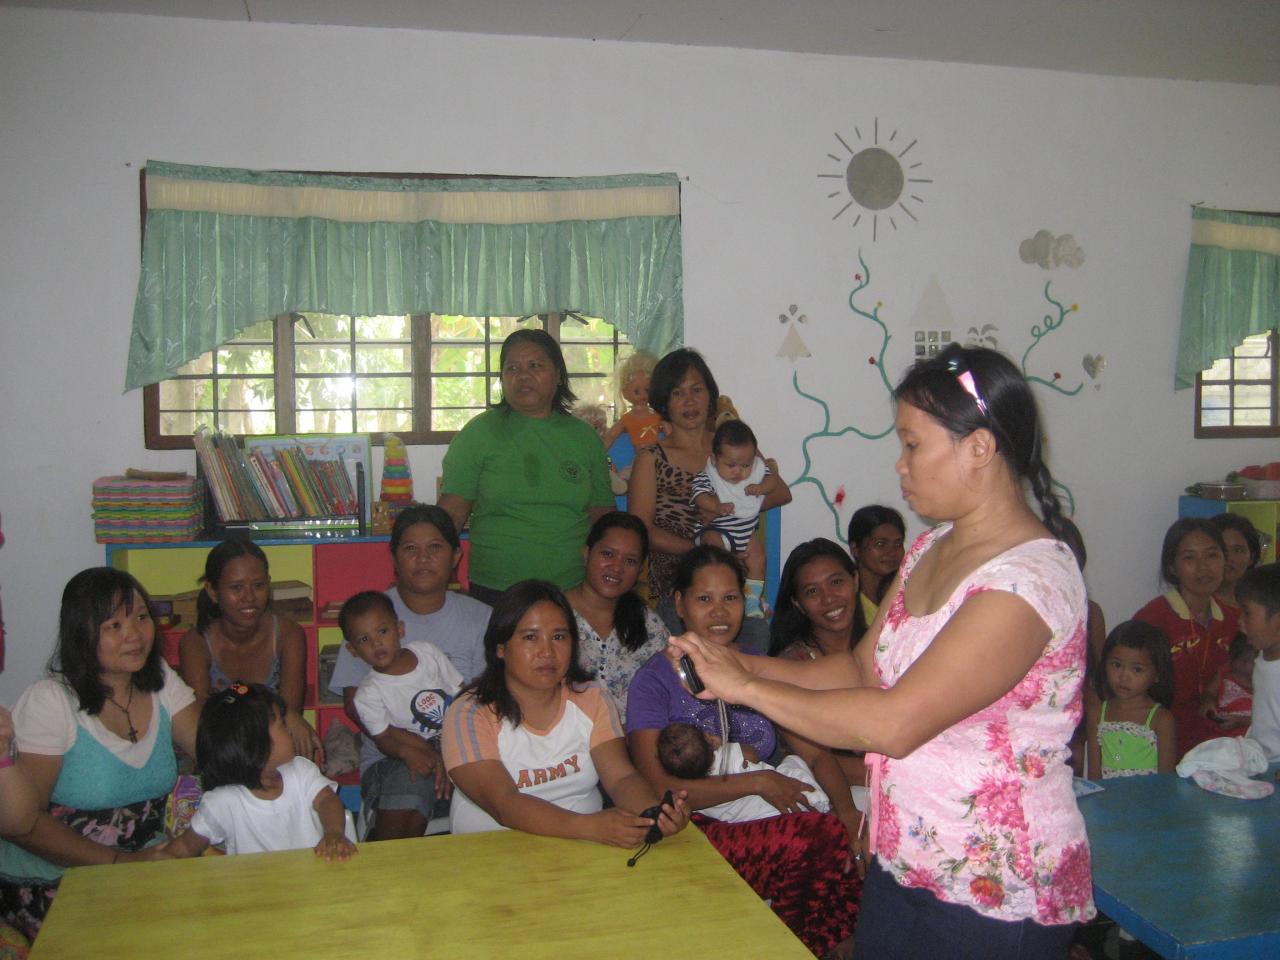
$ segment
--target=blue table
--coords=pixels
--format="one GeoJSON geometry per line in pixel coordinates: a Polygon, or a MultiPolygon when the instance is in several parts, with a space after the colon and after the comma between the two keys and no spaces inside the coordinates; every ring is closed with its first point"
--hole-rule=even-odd
{"type": "Polygon", "coordinates": [[[1170,774],[1106,780],[1104,792],[1080,798],[1079,807],[1087,825],[1093,860],[1094,895],[1098,908],[1157,953],[1166,958],[1280,958],[1280,791],[1262,800],[1246,801],[1208,793],[1189,781],[1170,774]]]}

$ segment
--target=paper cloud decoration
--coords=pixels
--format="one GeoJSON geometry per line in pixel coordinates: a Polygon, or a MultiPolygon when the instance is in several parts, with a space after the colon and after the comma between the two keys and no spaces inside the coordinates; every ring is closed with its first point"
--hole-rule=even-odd
{"type": "Polygon", "coordinates": [[[1037,264],[1043,269],[1060,266],[1075,268],[1082,266],[1085,261],[1084,251],[1069,233],[1056,237],[1050,231],[1041,229],[1033,237],[1023,240],[1019,249],[1019,254],[1022,261],[1029,264],[1037,264]]]}

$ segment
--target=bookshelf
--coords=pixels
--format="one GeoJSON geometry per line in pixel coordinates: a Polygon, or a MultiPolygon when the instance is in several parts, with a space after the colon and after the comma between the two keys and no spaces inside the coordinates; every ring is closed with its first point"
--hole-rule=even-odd
{"type": "Polygon", "coordinates": [[[370,468],[370,443],[367,435],[318,435],[245,437],[243,449],[233,437],[200,427],[193,435],[198,475],[203,478],[207,492],[206,529],[220,535],[235,534],[284,538],[365,535],[369,523],[368,480],[370,468]]]}

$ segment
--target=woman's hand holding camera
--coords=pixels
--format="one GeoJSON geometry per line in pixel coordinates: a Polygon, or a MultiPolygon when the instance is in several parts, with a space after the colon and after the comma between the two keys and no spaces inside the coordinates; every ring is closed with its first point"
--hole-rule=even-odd
{"type": "Polygon", "coordinates": [[[752,678],[743,657],[727,646],[707,642],[694,632],[671,637],[666,652],[674,664],[683,655],[688,655],[704,688],[697,696],[701,699],[708,700],[718,697],[730,703],[743,704],[743,695],[752,678]]]}

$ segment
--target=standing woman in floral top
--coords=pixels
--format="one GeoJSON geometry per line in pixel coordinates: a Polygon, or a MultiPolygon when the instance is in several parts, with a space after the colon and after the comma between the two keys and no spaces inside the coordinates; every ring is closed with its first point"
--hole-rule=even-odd
{"type": "Polygon", "coordinates": [[[911,368],[895,390],[896,426],[902,451],[896,467],[905,499],[918,514],[944,522],[915,541],[865,640],[851,652],[808,662],[738,656],[692,635],[673,638],[673,651],[689,652],[710,695],[750,706],[790,729],[834,747],[867,750],[872,773],[872,855],[856,937],[855,957],[1064,957],[1076,923],[1093,915],[1088,844],[1072,790],[1067,745],[1081,714],[1087,607],[1083,582],[1070,551],[1056,539],[1063,518],[1042,453],[1039,425],[1031,389],[1012,362],[993,350],[956,346],[911,368]],[[1039,503],[1039,518],[1025,501],[1024,481],[1039,503]]]}
{"type": "Polygon", "coordinates": [[[656,613],[647,607],[634,590],[648,553],[648,535],[644,522],[632,515],[615,511],[604,515],[593,524],[584,547],[585,579],[564,594],[573,609],[580,638],[578,657],[580,666],[606,686],[624,721],[628,689],[632,678],[641,665],[666,646],[668,631],[656,613]]]}

